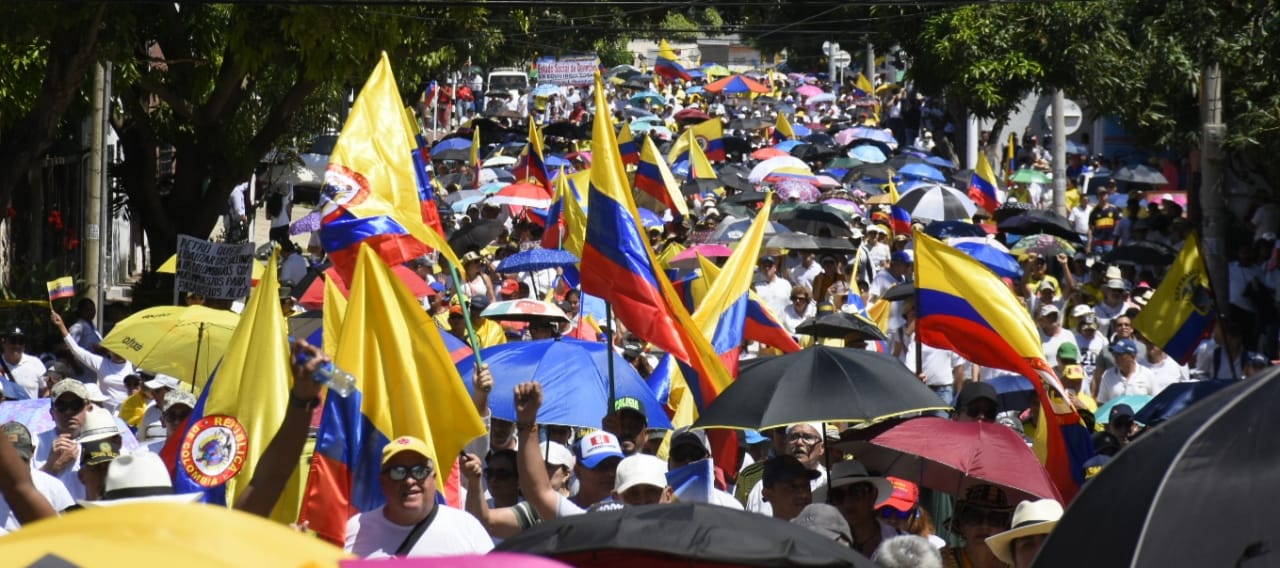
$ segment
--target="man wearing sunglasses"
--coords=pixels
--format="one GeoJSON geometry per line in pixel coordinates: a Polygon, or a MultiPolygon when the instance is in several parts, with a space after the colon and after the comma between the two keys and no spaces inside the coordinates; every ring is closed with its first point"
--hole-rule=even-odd
{"type": "Polygon", "coordinates": [[[985,421],[991,423],[995,422],[999,408],[997,394],[994,388],[990,384],[982,382],[970,382],[965,384],[956,400],[955,410],[952,417],[957,422],[968,422],[985,421]]]}
{"type": "Polygon", "coordinates": [[[875,508],[889,499],[893,491],[893,486],[887,479],[870,475],[864,465],[854,459],[835,463],[832,468],[830,488],[827,495],[827,502],[838,509],[850,527],[853,548],[870,557],[882,541],[902,533],[878,518],[875,508]]]}
{"type": "Polygon", "coordinates": [[[494,546],[478,520],[464,512],[436,503],[437,473],[429,445],[417,438],[404,436],[389,442],[383,450],[379,482],[387,505],[355,516],[348,521],[345,550],[360,557],[377,558],[396,556],[446,556],[488,553],[494,546]]]}
{"type": "Polygon", "coordinates": [[[52,387],[50,412],[55,426],[53,430],[43,432],[37,437],[36,450],[31,460],[32,466],[60,479],[76,499],[84,498],[83,487],[78,478],[80,446],[78,440],[89,408],[88,393],[83,383],[73,378],[61,380],[52,387]]]}
{"type": "Polygon", "coordinates": [[[20,327],[12,327],[2,335],[3,353],[3,365],[0,369],[8,378],[24,388],[27,392],[30,398],[36,398],[40,396],[40,379],[46,371],[46,367],[38,357],[25,353],[26,337],[25,333],[20,327]]]}

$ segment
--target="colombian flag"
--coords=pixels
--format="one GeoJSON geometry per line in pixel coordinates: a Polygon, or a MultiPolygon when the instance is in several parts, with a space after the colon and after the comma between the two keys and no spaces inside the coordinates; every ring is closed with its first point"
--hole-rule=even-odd
{"type": "Polygon", "coordinates": [[[723,123],[717,119],[711,119],[689,127],[682,134],[672,146],[667,157],[669,163],[674,164],[679,161],[689,159],[689,146],[693,143],[697,144],[710,161],[725,161],[726,155],[723,139],[723,123]]]}
{"type": "Polygon", "coordinates": [[[779,112],[777,116],[777,121],[772,133],[771,137],[774,144],[780,143],[786,140],[796,139],[796,134],[789,121],[784,113],[779,112]]]}
{"type": "Polygon", "coordinates": [[[1193,355],[1200,342],[1211,333],[1216,317],[1216,310],[1205,263],[1201,257],[1198,235],[1193,231],[1187,238],[1183,247],[1160,286],[1155,290],[1149,302],[1134,319],[1133,324],[1136,329],[1180,363],[1185,364],[1193,355]]]}
{"type": "Polygon", "coordinates": [[[641,159],[639,146],[635,139],[628,123],[624,123],[619,133],[618,138],[619,152],[624,164],[637,164],[641,159]]]}
{"type": "Polygon", "coordinates": [[[550,177],[545,165],[542,137],[540,131],[532,117],[529,117],[529,126],[528,141],[512,171],[517,181],[533,180],[543,187],[549,190],[553,189],[550,181],[550,177]]]}
{"type": "Polygon", "coordinates": [[[972,175],[968,191],[968,195],[976,204],[989,212],[994,212],[1000,205],[994,173],[984,154],[980,152],[975,170],[972,175]]]}
{"type": "Polygon", "coordinates": [[[429,148],[413,113],[411,107],[405,107],[404,112],[406,124],[406,130],[412,137],[411,141],[414,173],[417,183],[420,208],[423,222],[442,236],[445,234],[442,221],[435,198],[435,188],[426,166],[429,160],[429,148]]]}
{"type": "Polygon", "coordinates": [[[672,80],[679,78],[687,81],[693,79],[686,69],[678,62],[676,54],[664,38],[660,42],[654,69],[654,72],[660,76],[672,80]]]}
{"type": "Polygon", "coordinates": [[[73,277],[67,276],[47,282],[47,288],[50,302],[59,299],[75,297],[74,282],[73,277]]]}
{"type": "Polygon", "coordinates": [[[688,215],[688,208],[683,195],[680,191],[674,177],[652,139],[645,137],[642,143],[642,149],[639,162],[636,169],[634,182],[635,188],[648,194],[678,215],[688,215]]]}
{"type": "Polygon", "coordinates": [[[435,249],[456,265],[461,264],[442,236],[424,223],[418,174],[414,170],[412,136],[406,129],[406,121],[388,59],[384,54],[358,96],[331,156],[322,192],[320,241],[339,271],[348,281],[353,271],[359,244],[367,244],[389,264],[400,264],[421,256],[435,249]]]}
{"type": "Polygon", "coordinates": [[[909,234],[911,231],[911,216],[906,210],[898,206],[899,196],[896,185],[891,176],[888,182],[888,193],[890,197],[890,229],[896,234],[909,234]]]}
{"type": "Polygon", "coordinates": [[[1038,331],[1029,314],[1010,289],[980,263],[963,253],[922,232],[916,232],[915,239],[918,328],[921,342],[936,348],[952,350],[978,365],[1008,370],[1026,376],[1035,387],[1040,403],[1041,422],[1033,448],[1053,480],[1065,503],[1074,497],[1084,479],[1083,463],[1094,455],[1092,440],[1075,409],[1070,405],[1051,367],[1046,363],[1038,331]]]}

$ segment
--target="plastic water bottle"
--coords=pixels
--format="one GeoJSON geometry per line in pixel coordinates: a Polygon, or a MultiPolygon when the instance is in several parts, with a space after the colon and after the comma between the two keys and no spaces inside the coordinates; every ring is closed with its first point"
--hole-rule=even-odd
{"type": "Polygon", "coordinates": [[[328,385],[331,391],[335,392],[339,395],[344,398],[348,396],[355,390],[356,384],[356,380],[353,375],[339,368],[331,361],[326,361],[316,369],[313,375],[314,380],[319,383],[328,385]]]}

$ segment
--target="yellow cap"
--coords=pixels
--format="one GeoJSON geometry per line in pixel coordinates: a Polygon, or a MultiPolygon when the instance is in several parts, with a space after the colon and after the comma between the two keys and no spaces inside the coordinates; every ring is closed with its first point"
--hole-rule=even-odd
{"type": "Polygon", "coordinates": [[[432,459],[433,453],[427,443],[422,440],[415,437],[407,436],[402,436],[388,443],[384,448],[382,454],[381,464],[384,465],[392,458],[396,455],[403,452],[413,452],[429,459],[432,459]]]}

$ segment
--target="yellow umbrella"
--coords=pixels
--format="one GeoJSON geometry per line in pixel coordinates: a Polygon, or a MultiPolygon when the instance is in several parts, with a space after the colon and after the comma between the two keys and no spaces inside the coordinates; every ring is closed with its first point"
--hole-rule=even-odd
{"type": "Polygon", "coordinates": [[[132,315],[117,323],[103,341],[102,346],[118,354],[142,369],[152,372],[170,375],[202,388],[209,375],[221,359],[231,335],[239,321],[239,315],[229,311],[197,306],[162,306],[150,308],[132,315]]]}
{"type": "MultiPolygon", "coordinates": [[[[176,254],[168,258],[155,272],[162,273],[175,274],[177,269],[177,257],[176,254]]],[[[262,262],[252,261],[252,280],[256,282],[261,279],[264,269],[262,262]]]]}
{"type": "Polygon", "coordinates": [[[0,555],[7,565],[26,566],[40,562],[52,565],[142,568],[147,566],[226,567],[250,566],[337,567],[340,560],[349,557],[341,549],[259,517],[216,506],[153,502],[84,509],[56,518],[36,522],[0,539],[0,555]]]}

